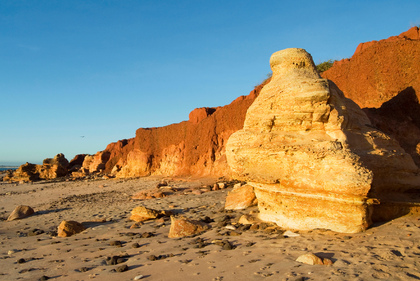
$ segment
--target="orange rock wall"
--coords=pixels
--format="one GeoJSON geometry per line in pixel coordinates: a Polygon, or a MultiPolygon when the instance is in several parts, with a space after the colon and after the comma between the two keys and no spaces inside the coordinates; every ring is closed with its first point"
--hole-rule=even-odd
{"type": "Polygon", "coordinates": [[[420,46],[419,29],[414,27],[409,30],[399,35],[383,40],[364,43],[359,44],[352,58],[335,62],[332,68],[322,73],[323,78],[331,79],[345,95],[357,103],[361,108],[372,107],[379,108],[385,102],[391,99],[402,91],[411,86],[415,90],[417,97],[420,97],[420,46]]]}
{"type": "Polygon", "coordinates": [[[416,164],[420,167],[420,151],[416,148],[420,147],[420,106],[419,102],[420,94],[420,32],[418,27],[414,27],[399,35],[379,41],[368,42],[359,44],[352,58],[335,62],[332,68],[322,73],[323,77],[332,80],[346,96],[356,102],[366,113],[374,126],[396,139],[400,144],[412,157],[416,164]]]}
{"type": "Polygon", "coordinates": [[[230,135],[243,127],[246,111],[258,95],[264,83],[257,87],[247,96],[241,96],[228,105],[216,108],[202,108],[193,110],[190,114],[190,120],[179,123],[157,128],[141,128],[137,130],[135,138],[109,144],[105,150],[110,153],[110,157],[105,167],[105,172],[112,172],[118,177],[135,177],[156,174],[179,176],[177,175],[218,176],[226,175],[228,168],[225,153],[225,144],[230,135]]]}

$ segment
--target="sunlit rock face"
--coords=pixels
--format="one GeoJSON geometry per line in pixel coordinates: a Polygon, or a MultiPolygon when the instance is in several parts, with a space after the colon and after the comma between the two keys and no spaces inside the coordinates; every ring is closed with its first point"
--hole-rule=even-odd
{"type": "Polygon", "coordinates": [[[420,186],[417,168],[410,156],[392,139],[372,127],[369,120],[364,113],[354,102],[345,98],[341,92],[333,83],[321,78],[317,72],[311,56],[306,50],[293,48],[276,52],[271,56],[270,63],[273,73],[271,81],[262,89],[260,94],[247,111],[243,129],[233,134],[228,140],[226,154],[229,166],[237,179],[244,180],[254,187],[258,202],[261,219],[275,222],[281,226],[296,229],[306,229],[325,228],[340,232],[357,232],[365,230],[371,223],[373,205],[393,196],[420,186]]]}

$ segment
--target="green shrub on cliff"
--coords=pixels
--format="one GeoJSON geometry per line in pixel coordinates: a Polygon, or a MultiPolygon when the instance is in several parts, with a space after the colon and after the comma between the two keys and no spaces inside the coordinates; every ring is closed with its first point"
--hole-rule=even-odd
{"type": "Polygon", "coordinates": [[[330,60],[322,62],[322,63],[316,65],[316,68],[319,73],[321,73],[327,70],[332,67],[332,66],[335,61],[330,59],[330,60]]]}

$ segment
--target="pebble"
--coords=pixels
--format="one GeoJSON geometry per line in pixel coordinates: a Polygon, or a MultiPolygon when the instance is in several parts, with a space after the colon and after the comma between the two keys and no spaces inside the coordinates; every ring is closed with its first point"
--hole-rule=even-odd
{"type": "Polygon", "coordinates": [[[122,263],[126,261],[125,259],[118,256],[113,256],[111,257],[107,257],[106,262],[107,265],[114,265],[122,263]]]}
{"type": "Polygon", "coordinates": [[[108,244],[111,246],[123,247],[122,246],[122,242],[120,241],[112,241],[108,244]]]}
{"type": "Polygon", "coordinates": [[[232,225],[226,225],[225,228],[231,230],[236,230],[236,227],[232,225]]]}
{"type": "Polygon", "coordinates": [[[288,230],[284,232],[283,235],[283,236],[288,237],[297,237],[301,235],[296,233],[295,233],[291,231],[288,230]]]}
{"type": "Polygon", "coordinates": [[[11,250],[9,250],[8,253],[9,256],[19,251],[15,249],[11,250]]]}
{"type": "Polygon", "coordinates": [[[143,278],[145,276],[141,275],[137,275],[139,276],[135,276],[133,280],[138,280],[143,278]]]}
{"type": "Polygon", "coordinates": [[[127,265],[123,265],[116,268],[117,273],[118,272],[123,272],[128,270],[128,266],[127,265]]]}

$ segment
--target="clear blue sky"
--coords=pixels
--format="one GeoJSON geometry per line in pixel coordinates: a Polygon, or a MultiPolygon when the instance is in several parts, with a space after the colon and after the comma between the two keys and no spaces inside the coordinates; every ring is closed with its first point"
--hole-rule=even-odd
{"type": "Polygon", "coordinates": [[[241,95],[246,95],[270,73],[269,58],[273,52],[290,47],[304,48],[311,53],[316,63],[331,59],[351,58],[359,42],[383,39],[398,34],[420,23],[420,1],[312,1],[226,1],[156,1],[106,1],[2,0],[0,6],[0,164],[40,163],[46,158],[63,152],[69,160],[76,154],[85,153],[93,154],[105,148],[107,144],[121,139],[134,137],[136,128],[162,126],[187,120],[189,112],[197,107],[225,105],[241,95]]]}

